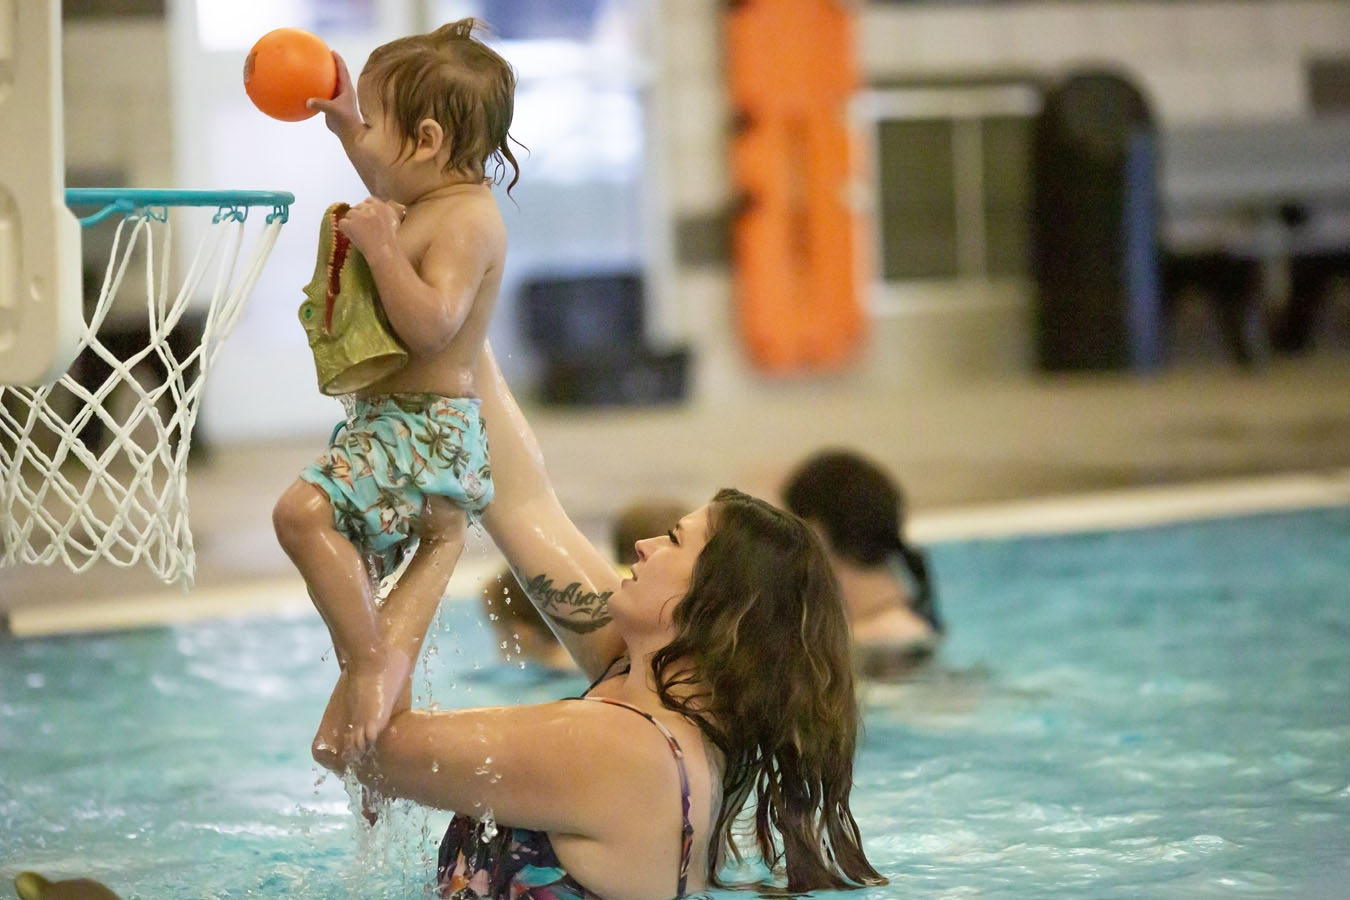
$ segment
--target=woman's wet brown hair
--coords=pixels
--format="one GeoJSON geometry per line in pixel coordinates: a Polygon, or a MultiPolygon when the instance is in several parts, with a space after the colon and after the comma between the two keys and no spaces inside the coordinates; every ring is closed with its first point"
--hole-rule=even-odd
{"type": "Polygon", "coordinates": [[[710,536],[694,567],[689,591],[672,615],[677,637],[653,656],[652,667],[663,704],[690,717],[725,756],[722,803],[709,853],[710,878],[715,886],[725,886],[716,878],[726,850],[741,858],[732,829],[753,794],[753,826],[756,848],[768,867],[785,874],[788,892],[847,888],[886,883],[866,858],[849,804],[860,719],[854,684],[849,628],[828,559],[818,539],[800,518],[735,490],[722,490],[709,506],[710,536]]]}

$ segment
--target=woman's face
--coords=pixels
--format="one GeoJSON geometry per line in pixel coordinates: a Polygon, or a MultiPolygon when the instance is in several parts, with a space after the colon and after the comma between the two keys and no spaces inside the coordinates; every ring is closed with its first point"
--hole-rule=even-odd
{"type": "Polygon", "coordinates": [[[357,151],[370,163],[370,172],[375,181],[375,195],[386,200],[404,200],[399,194],[398,175],[407,157],[408,142],[401,134],[391,117],[387,115],[382,101],[369,78],[363,76],[358,79],[357,92],[363,123],[355,138],[357,151]]]}
{"type": "Polygon", "coordinates": [[[636,545],[638,560],[633,564],[631,576],[623,581],[619,590],[610,602],[611,612],[638,630],[646,629],[663,630],[669,627],[675,604],[688,592],[695,563],[709,540],[709,507],[705,506],[684,516],[669,533],[638,541],[636,545]]]}

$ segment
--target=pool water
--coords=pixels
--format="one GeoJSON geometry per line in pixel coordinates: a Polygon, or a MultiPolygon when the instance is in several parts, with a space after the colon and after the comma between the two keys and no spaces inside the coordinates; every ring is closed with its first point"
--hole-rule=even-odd
{"type": "MultiPolygon", "coordinates": [[[[892,884],[839,897],[1350,897],[1350,508],[1334,508],[1126,531],[940,544],[931,551],[950,638],[937,665],[911,682],[864,686],[866,732],[858,762],[854,806],[870,857],[892,884]]],[[[24,869],[103,878],[125,897],[422,897],[448,815],[402,807],[374,831],[359,825],[341,780],[320,776],[307,747],[335,671],[322,625],[308,614],[298,618],[239,620],[103,635],[17,640],[0,643],[0,878],[24,869]]],[[[581,679],[548,679],[497,658],[491,635],[474,602],[449,602],[415,689],[444,706],[545,700],[578,692],[581,679]]]]}

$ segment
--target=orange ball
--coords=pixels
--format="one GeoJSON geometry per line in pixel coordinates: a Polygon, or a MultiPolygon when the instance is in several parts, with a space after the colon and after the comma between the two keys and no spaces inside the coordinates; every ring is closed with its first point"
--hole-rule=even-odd
{"type": "Polygon", "coordinates": [[[266,34],[256,42],[245,61],[243,74],[245,91],[257,108],[269,116],[284,121],[301,121],[316,113],[305,106],[306,100],[313,97],[331,98],[337,93],[337,66],[332,53],[323,40],[313,33],[298,28],[279,28],[266,34]]]}

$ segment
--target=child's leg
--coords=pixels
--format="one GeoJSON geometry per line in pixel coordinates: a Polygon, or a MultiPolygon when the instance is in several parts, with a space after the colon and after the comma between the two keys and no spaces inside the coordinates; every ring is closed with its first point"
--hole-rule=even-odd
{"type": "Polygon", "coordinates": [[[429,496],[418,524],[419,544],[413,559],[380,608],[380,620],[384,644],[390,651],[403,654],[415,660],[419,656],[423,642],[464,547],[467,528],[467,517],[464,511],[445,497],[429,496]]]}
{"type": "Polygon", "coordinates": [[[378,644],[378,630],[373,599],[373,588],[362,555],[347,537],[337,530],[331,502],[322,490],[304,480],[296,480],[282,495],[273,510],[273,522],[278,541],[305,580],[311,598],[328,627],[341,664],[345,667],[353,654],[360,654],[378,644]]]}
{"type": "Polygon", "coordinates": [[[336,527],[331,503],[322,489],[298,479],[283,495],[274,509],[273,518],[278,540],[306,582],[310,594],[333,639],[336,652],[348,676],[346,738],[343,745],[364,751],[386,724],[398,689],[398,672],[390,672],[374,601],[374,589],[362,555],[336,527]]]}
{"type": "MultiPolygon", "coordinates": [[[[431,498],[428,517],[443,527],[424,534],[414,557],[380,609],[380,619],[384,645],[393,660],[406,660],[408,664],[396,666],[402,673],[402,681],[392,708],[395,713],[409,708],[411,696],[410,682],[413,666],[420,653],[422,643],[464,546],[465,515],[443,498],[431,498]]],[[[344,731],[351,687],[345,671],[340,675],[312,745],[312,754],[317,762],[333,771],[340,771],[347,746],[344,731]]]]}

